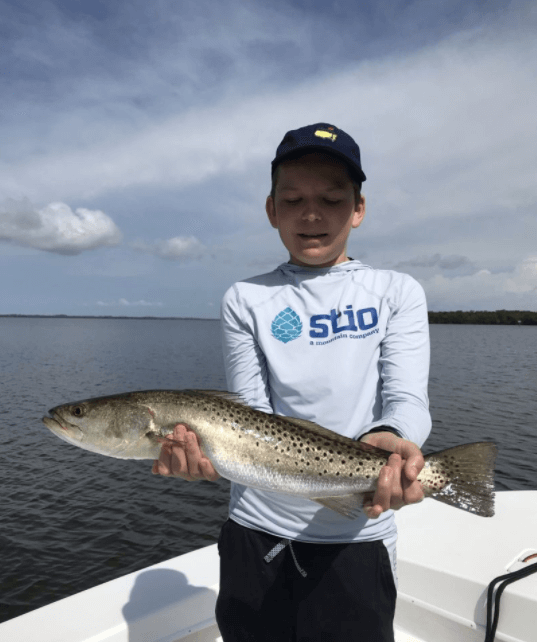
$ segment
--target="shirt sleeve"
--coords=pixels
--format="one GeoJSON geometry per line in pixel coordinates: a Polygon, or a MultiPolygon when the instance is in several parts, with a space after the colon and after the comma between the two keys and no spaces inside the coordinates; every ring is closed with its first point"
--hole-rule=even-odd
{"type": "Polygon", "coordinates": [[[415,443],[421,447],[429,435],[431,428],[431,419],[429,411],[427,390],[430,358],[429,327],[425,294],[422,287],[412,278],[406,276],[402,283],[399,294],[392,308],[385,337],[381,345],[380,365],[382,384],[382,416],[379,420],[367,425],[360,436],[375,428],[383,425],[393,427],[405,438],[415,443]]]}
{"type": "Polygon", "coordinates": [[[266,358],[255,337],[252,323],[247,323],[245,312],[240,300],[238,289],[236,284],[225,293],[222,303],[221,316],[223,353],[228,391],[238,393],[245,402],[254,408],[269,413],[273,413],[268,382],[266,358]]]}

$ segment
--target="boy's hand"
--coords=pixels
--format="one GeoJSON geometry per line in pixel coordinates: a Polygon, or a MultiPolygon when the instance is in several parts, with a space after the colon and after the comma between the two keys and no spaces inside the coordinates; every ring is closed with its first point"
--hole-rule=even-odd
{"type": "Polygon", "coordinates": [[[216,481],[219,477],[211,462],[201,452],[197,436],[194,432],[190,431],[185,424],[177,424],[173,430],[173,434],[168,435],[163,441],[159,459],[154,461],[151,473],[171,477],[179,477],[188,481],[195,481],[199,480],[216,481]]]}
{"type": "Polygon", "coordinates": [[[418,446],[414,443],[396,436],[389,432],[379,432],[365,435],[359,440],[394,453],[389,458],[387,463],[381,470],[375,493],[365,493],[364,506],[364,511],[371,520],[379,517],[381,513],[391,508],[396,510],[405,505],[419,502],[425,497],[420,483],[416,480],[424,464],[424,458],[418,446]]]}

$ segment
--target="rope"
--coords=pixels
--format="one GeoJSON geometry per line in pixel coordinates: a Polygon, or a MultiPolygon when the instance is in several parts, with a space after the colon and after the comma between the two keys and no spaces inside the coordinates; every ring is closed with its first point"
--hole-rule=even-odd
{"type": "Polygon", "coordinates": [[[488,587],[487,596],[487,612],[486,635],[484,642],[494,642],[499,619],[500,609],[500,601],[503,592],[508,585],[514,582],[537,572],[537,562],[525,568],[500,576],[491,581],[488,587]],[[494,586],[499,583],[494,600],[494,613],[493,610],[493,600],[494,586]]]}
{"type": "Polygon", "coordinates": [[[299,565],[292,545],[292,541],[288,539],[282,539],[279,543],[274,546],[264,558],[265,562],[270,563],[288,544],[291,551],[292,557],[294,561],[296,567],[299,572],[304,578],[307,577],[307,572],[299,565]]]}

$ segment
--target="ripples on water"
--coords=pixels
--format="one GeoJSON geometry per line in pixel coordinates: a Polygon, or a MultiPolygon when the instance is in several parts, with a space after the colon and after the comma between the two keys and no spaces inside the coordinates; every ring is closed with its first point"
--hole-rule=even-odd
{"type": "MultiPolygon", "coordinates": [[[[0,481],[2,489],[0,544],[2,552],[0,622],[81,590],[216,541],[220,527],[227,514],[228,483],[188,483],[150,475],[150,461],[124,461],[103,457],[62,443],[45,429],[40,419],[53,405],[82,398],[139,389],[166,388],[225,389],[218,320],[129,320],[0,318],[0,363],[2,402],[0,409],[0,481]]],[[[537,394],[537,327],[433,325],[430,391],[433,432],[424,449],[428,452],[468,441],[495,440],[500,448],[496,478],[498,489],[536,489],[535,477],[537,394]]]]}

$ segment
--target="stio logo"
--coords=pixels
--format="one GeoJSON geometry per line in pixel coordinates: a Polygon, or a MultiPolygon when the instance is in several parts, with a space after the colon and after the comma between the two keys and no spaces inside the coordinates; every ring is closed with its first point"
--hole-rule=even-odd
{"type": "Polygon", "coordinates": [[[343,313],[346,317],[344,325],[338,325],[343,314],[333,309],[330,310],[330,314],[325,314],[315,315],[310,318],[310,329],[309,336],[313,338],[325,338],[329,336],[330,330],[333,334],[337,334],[341,332],[354,332],[365,331],[375,327],[378,323],[378,317],[377,310],[372,307],[361,309],[354,312],[351,305],[347,305],[343,313]]]}

